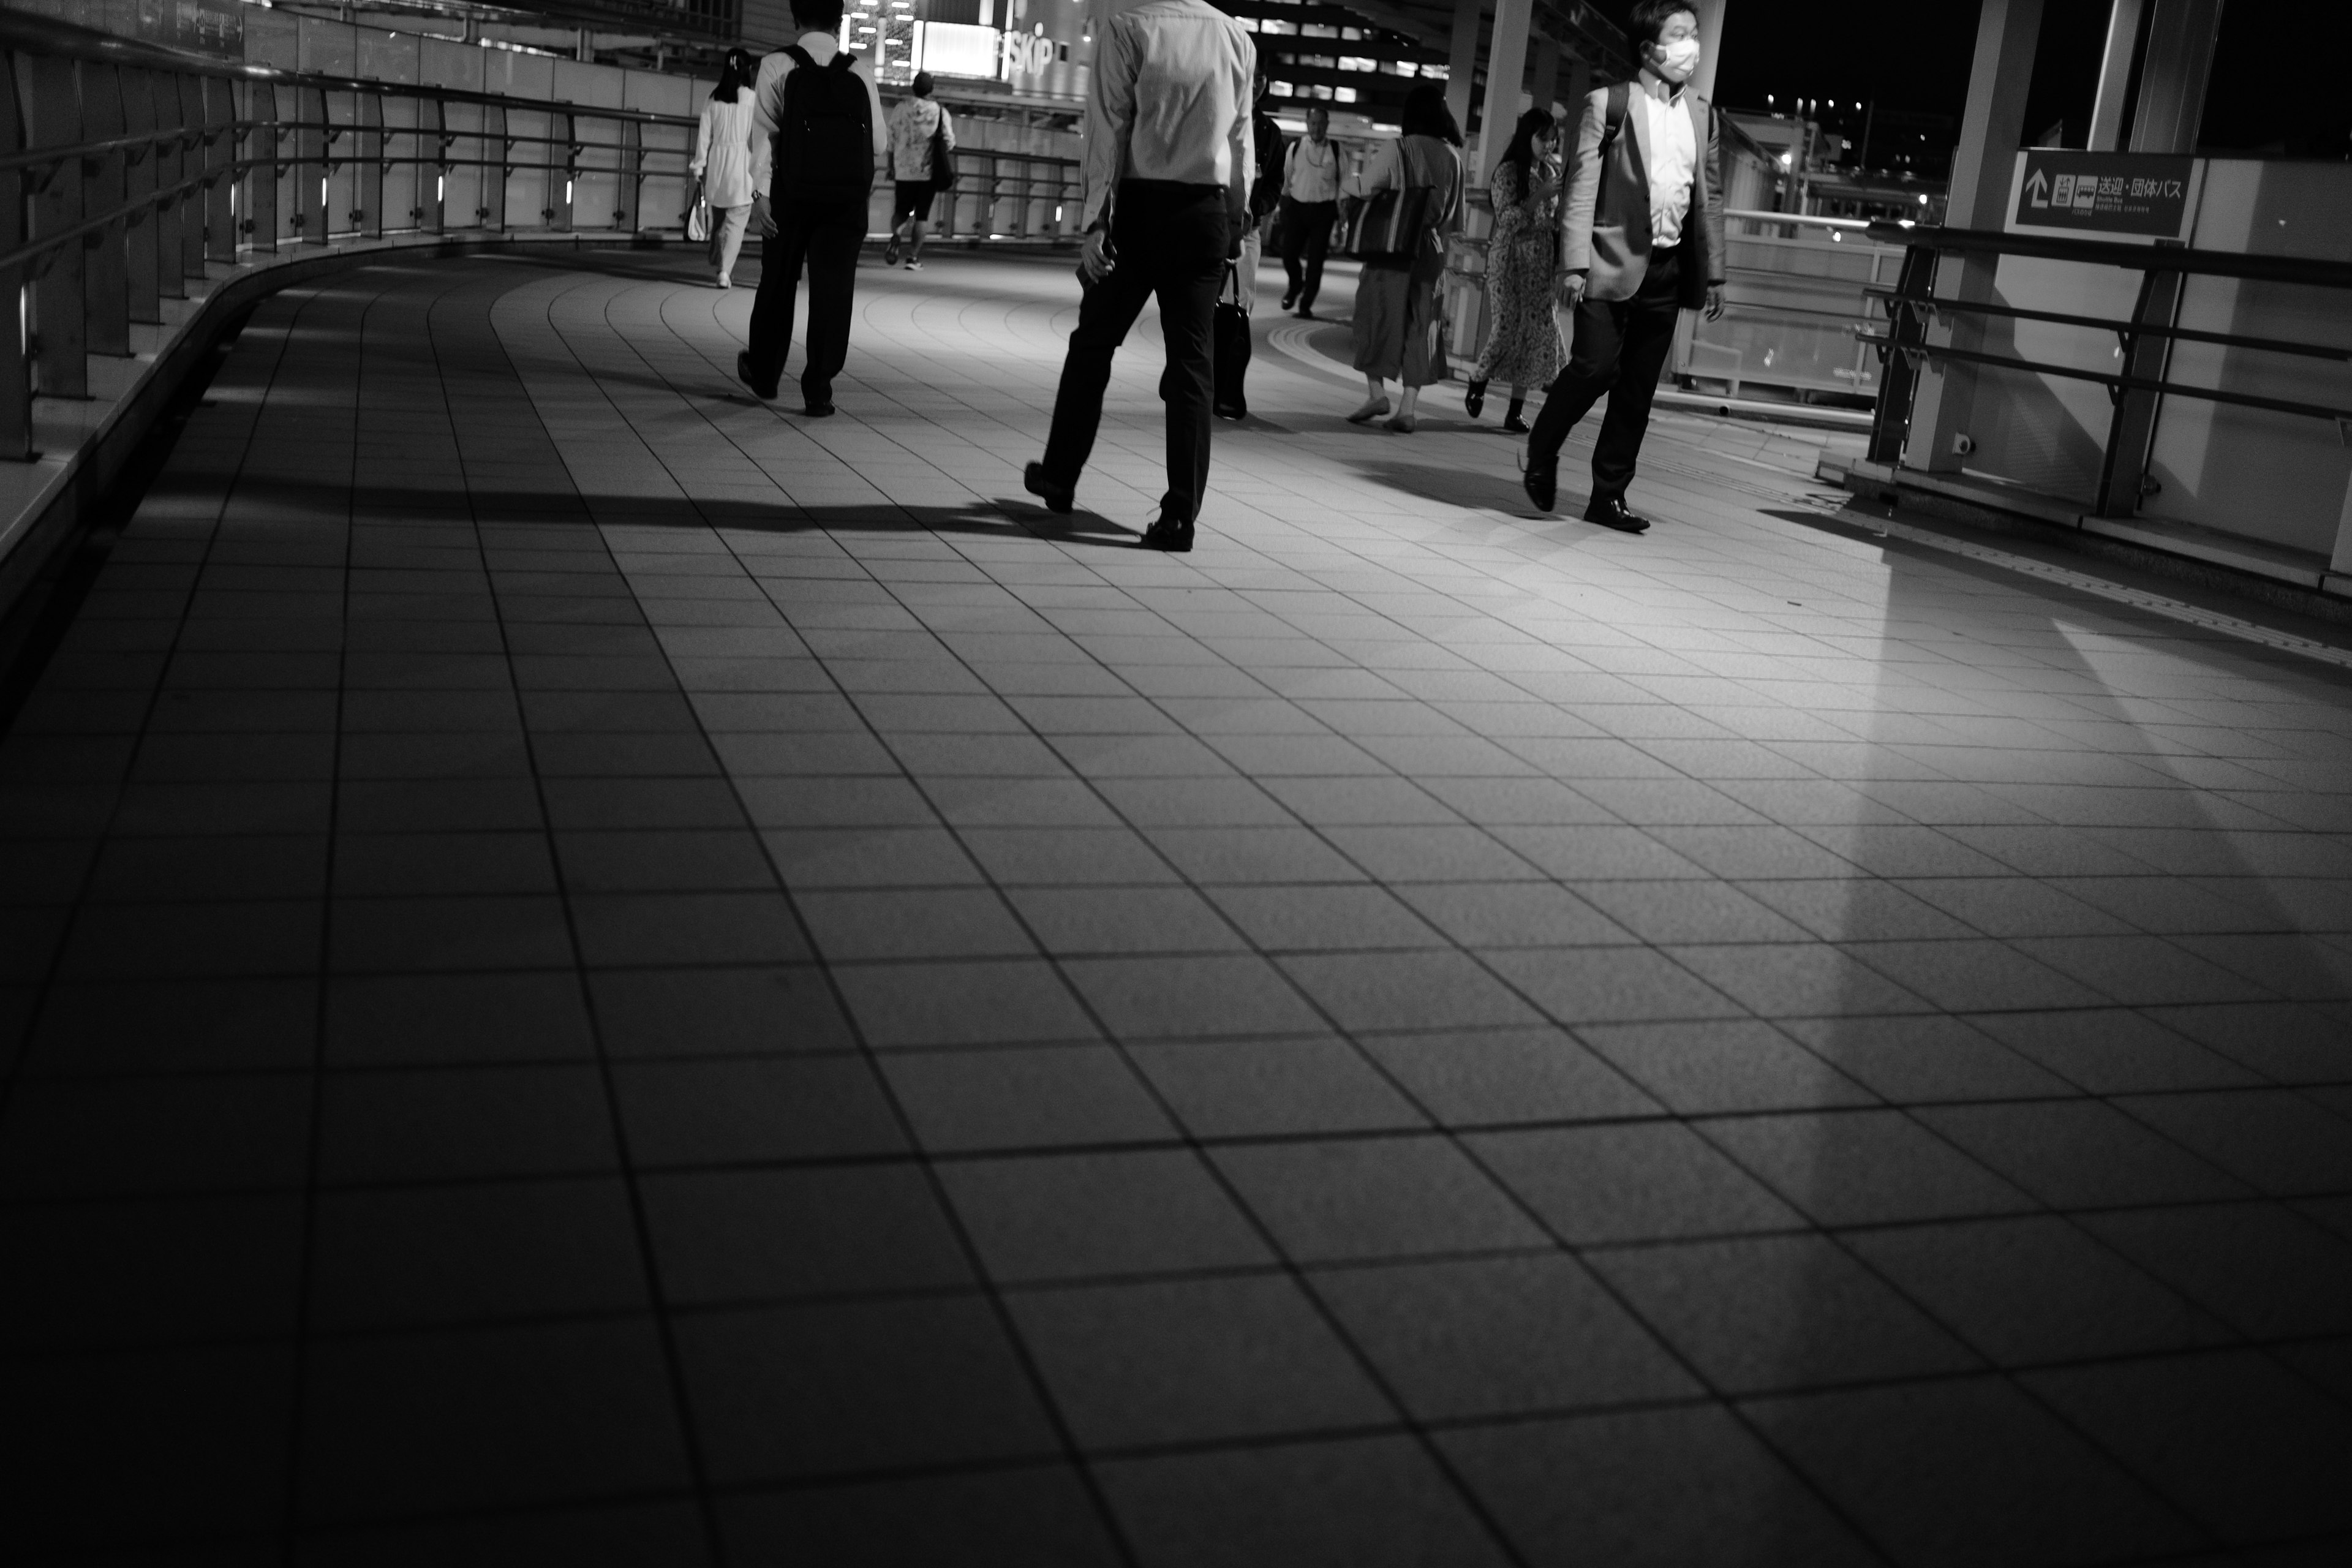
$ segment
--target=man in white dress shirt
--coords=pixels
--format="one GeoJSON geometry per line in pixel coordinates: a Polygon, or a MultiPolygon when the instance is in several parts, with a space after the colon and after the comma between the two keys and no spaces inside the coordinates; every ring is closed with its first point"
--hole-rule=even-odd
{"type": "MultiPolygon", "coordinates": [[[[738,377],[764,401],[775,397],[792,339],[795,291],[804,267],[808,276],[810,302],[802,385],[806,416],[834,414],[832,385],[846,360],[857,256],[866,234],[875,161],[887,150],[887,125],[869,63],[855,58],[845,72],[863,85],[869,126],[864,194],[853,194],[854,169],[846,179],[829,169],[824,189],[770,189],[775,178],[775,142],[784,117],[786,79],[798,66],[788,48],[765,57],[757,74],[751,132],[752,228],[764,237],[762,271],[749,327],[749,348],[738,357],[738,377]]],[[[793,0],[793,24],[802,30],[796,46],[819,70],[830,70],[839,47],[842,0],[793,0]]],[[[856,146],[835,150],[854,158],[856,146]]]]}
{"type": "Polygon", "coordinates": [[[1654,397],[1681,310],[1704,308],[1711,321],[1723,310],[1724,255],[1718,140],[1712,106],[1685,85],[1699,64],[1698,19],[1686,0],[1636,0],[1626,28],[1643,62],[1636,82],[1594,90],[1584,106],[1577,158],[1562,204],[1561,241],[1555,287],[1559,303],[1575,313],[1570,363],[1552,385],[1529,437],[1523,483],[1532,502],[1546,512],[1554,507],[1559,451],[1570,429],[1605,393],[1610,405],[1596,443],[1587,521],[1636,534],[1649,526],[1625,504],[1654,397]]]}
{"type": "Polygon", "coordinates": [[[1145,544],[1174,552],[1190,551],[1208,475],[1213,418],[1212,319],[1228,260],[1238,256],[1254,177],[1251,114],[1255,44],[1237,22],[1202,0],[1154,0],[1119,15],[1104,29],[1091,77],[1083,166],[1085,247],[1079,267],[1087,289],[1069,343],[1045,458],[1027,466],[1024,484],[1053,511],[1067,512],[1096,437],[1113,355],[1147,300],[1157,295],[1168,360],[1160,388],[1167,407],[1168,488],[1145,544]]]}

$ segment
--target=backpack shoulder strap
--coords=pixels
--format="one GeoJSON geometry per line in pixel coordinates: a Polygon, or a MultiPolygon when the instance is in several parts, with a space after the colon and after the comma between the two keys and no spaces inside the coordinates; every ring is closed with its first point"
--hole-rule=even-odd
{"type": "Polygon", "coordinates": [[[856,56],[845,50],[840,50],[829,63],[829,68],[848,72],[856,62],[856,56]]]}
{"type": "Polygon", "coordinates": [[[1630,83],[1621,81],[1609,87],[1605,108],[1605,128],[1600,149],[1601,154],[1605,156],[1622,130],[1630,107],[1630,83]]]}
{"type": "Polygon", "coordinates": [[[796,42],[787,47],[784,52],[793,58],[796,66],[803,68],[815,68],[815,63],[812,56],[796,42]]]}

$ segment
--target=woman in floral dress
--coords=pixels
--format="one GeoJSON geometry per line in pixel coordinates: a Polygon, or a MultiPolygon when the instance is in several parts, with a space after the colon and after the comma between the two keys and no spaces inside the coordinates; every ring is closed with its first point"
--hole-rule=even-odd
{"type": "Polygon", "coordinates": [[[1465,391],[1465,410],[1474,419],[1481,414],[1488,380],[1500,378],[1512,387],[1504,429],[1519,434],[1529,429],[1522,416],[1526,390],[1548,386],[1566,362],[1566,350],[1553,309],[1550,282],[1556,250],[1559,175],[1552,155],[1559,144],[1559,131],[1548,110],[1535,109],[1523,113],[1490,181],[1494,224],[1488,247],[1486,276],[1491,333],[1465,391]]]}

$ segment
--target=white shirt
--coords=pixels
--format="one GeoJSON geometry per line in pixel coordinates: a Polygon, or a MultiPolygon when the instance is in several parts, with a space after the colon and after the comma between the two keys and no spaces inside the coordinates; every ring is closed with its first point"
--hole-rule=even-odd
{"type": "Polygon", "coordinates": [[[1643,142],[1646,152],[1654,251],[1678,244],[1690,205],[1698,156],[1693,120],[1684,89],[1668,83],[1645,67],[1640,73],[1634,100],[1644,115],[1643,142]]]}
{"type": "Polygon", "coordinates": [[[951,150],[958,144],[951,120],[943,106],[929,99],[908,97],[893,110],[887,122],[893,179],[903,183],[931,180],[930,144],[934,132],[944,125],[946,145],[951,150]]]}
{"type": "Polygon", "coordinates": [[[707,98],[701,110],[697,146],[689,172],[703,182],[704,196],[715,209],[747,205],[751,199],[751,162],[754,93],[751,88],[739,88],[731,103],[707,98]]]}
{"type": "Polygon", "coordinates": [[[1297,202],[1310,204],[1330,203],[1337,199],[1339,174],[1338,145],[1326,139],[1318,152],[1313,139],[1304,137],[1292,143],[1286,156],[1284,195],[1297,202]]]}
{"type": "MultiPolygon", "coordinates": [[[[783,79],[796,65],[788,52],[778,50],[761,59],[756,83],[751,150],[751,175],[753,193],[763,196],[770,194],[774,139],[778,130],[782,105],[783,79]]],[[[869,63],[861,57],[853,62],[850,70],[863,81],[869,96],[874,153],[878,155],[887,151],[888,124],[869,63]]],[[[801,36],[797,43],[820,68],[827,66],[841,48],[835,35],[813,31],[801,36]]]]}
{"type": "Polygon", "coordinates": [[[1255,50],[1250,36],[1236,21],[1201,0],[1153,0],[1115,17],[1103,31],[1092,73],[1086,124],[1083,227],[1091,227],[1106,207],[1118,181],[1128,178],[1227,187],[1234,213],[1245,214],[1254,174],[1250,108],[1255,50]]]}

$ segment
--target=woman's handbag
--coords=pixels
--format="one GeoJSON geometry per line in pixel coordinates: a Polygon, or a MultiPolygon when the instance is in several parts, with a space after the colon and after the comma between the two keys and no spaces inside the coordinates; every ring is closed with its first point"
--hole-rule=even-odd
{"type": "Polygon", "coordinates": [[[929,151],[929,164],[933,189],[942,192],[952,191],[957,182],[957,171],[954,152],[948,142],[946,119],[944,112],[930,139],[929,151]]]}
{"type": "Polygon", "coordinates": [[[690,243],[703,243],[710,240],[714,234],[711,208],[701,185],[698,182],[686,218],[686,238],[690,243]]]}
{"type": "Polygon", "coordinates": [[[1426,216],[1433,191],[1427,186],[1409,185],[1381,190],[1363,201],[1349,217],[1343,250],[1364,262],[1408,265],[1417,258],[1431,226],[1426,216]]]}

